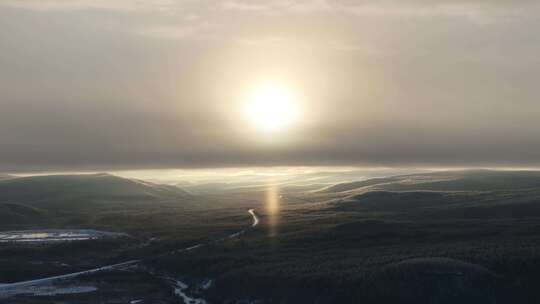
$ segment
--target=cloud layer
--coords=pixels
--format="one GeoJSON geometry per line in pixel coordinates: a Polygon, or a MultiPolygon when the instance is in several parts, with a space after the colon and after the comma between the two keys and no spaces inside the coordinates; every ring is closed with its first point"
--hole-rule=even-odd
{"type": "Polygon", "coordinates": [[[115,169],[281,165],[391,165],[395,166],[474,165],[536,166],[540,164],[540,140],[538,136],[540,109],[537,80],[540,75],[539,7],[536,1],[376,1],[238,1],[171,1],[5,0],[0,5],[0,171],[115,169]],[[268,136],[254,131],[242,116],[242,101],[246,92],[264,81],[282,82],[298,95],[303,117],[295,126],[282,134],[268,136]]]}

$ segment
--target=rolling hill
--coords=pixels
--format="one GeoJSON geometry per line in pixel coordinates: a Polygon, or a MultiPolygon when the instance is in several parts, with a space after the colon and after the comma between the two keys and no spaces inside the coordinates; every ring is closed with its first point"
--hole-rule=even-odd
{"type": "Polygon", "coordinates": [[[217,284],[206,294],[209,301],[219,303],[223,299],[255,299],[271,303],[524,303],[535,303],[539,296],[540,270],[539,258],[540,242],[540,171],[511,171],[468,170],[439,172],[381,177],[355,182],[340,183],[320,190],[281,195],[278,214],[265,213],[265,208],[258,208],[263,223],[243,241],[217,248],[203,248],[198,252],[168,257],[157,261],[157,267],[197,278],[213,278],[217,284]]]}
{"type": "Polygon", "coordinates": [[[10,224],[39,224],[44,220],[45,216],[45,211],[37,208],[19,204],[7,203],[0,203],[0,222],[5,225],[10,224]]]}
{"type": "Polygon", "coordinates": [[[144,231],[149,231],[151,226],[156,229],[163,229],[183,223],[188,212],[209,206],[207,202],[192,195],[180,188],[175,186],[157,184],[135,179],[128,179],[104,173],[94,174],[58,175],[20,177],[0,181],[0,230],[6,230],[44,228],[60,228],[71,227],[137,231],[144,221],[146,225],[144,231]]]}
{"type": "Polygon", "coordinates": [[[69,175],[57,175],[24,177],[4,180],[0,180],[0,202],[22,203],[33,204],[44,201],[87,200],[97,200],[120,201],[124,200],[137,201],[150,201],[171,199],[190,196],[187,192],[177,187],[168,185],[160,185],[143,181],[123,178],[108,174],[100,173],[101,174],[69,175]]]}
{"type": "Polygon", "coordinates": [[[397,176],[371,179],[361,181],[346,183],[340,183],[323,189],[319,192],[330,193],[376,190],[401,191],[414,190],[443,191],[487,191],[510,190],[521,190],[535,188],[540,188],[540,171],[509,171],[475,170],[467,170],[463,171],[449,171],[397,176]]]}
{"type": "Polygon", "coordinates": [[[332,203],[334,210],[365,212],[373,212],[400,217],[410,216],[428,218],[527,218],[540,216],[540,171],[505,171],[471,170],[469,171],[451,171],[373,179],[350,183],[344,183],[326,188],[318,192],[337,197],[332,203]]]}

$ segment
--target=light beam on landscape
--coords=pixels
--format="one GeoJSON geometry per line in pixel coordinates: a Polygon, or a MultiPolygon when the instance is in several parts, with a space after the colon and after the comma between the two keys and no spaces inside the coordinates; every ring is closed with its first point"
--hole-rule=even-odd
{"type": "Polygon", "coordinates": [[[276,235],[279,222],[280,200],[279,190],[278,186],[274,185],[269,185],[266,192],[266,212],[268,216],[269,234],[272,237],[276,235]]]}

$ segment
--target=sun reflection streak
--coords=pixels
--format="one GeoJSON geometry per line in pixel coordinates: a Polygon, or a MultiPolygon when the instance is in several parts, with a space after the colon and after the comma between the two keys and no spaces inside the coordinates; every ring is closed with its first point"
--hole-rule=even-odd
{"type": "Polygon", "coordinates": [[[279,187],[276,185],[269,185],[266,192],[266,212],[268,216],[269,234],[272,237],[276,235],[278,231],[277,232],[279,222],[280,200],[279,187]]]}

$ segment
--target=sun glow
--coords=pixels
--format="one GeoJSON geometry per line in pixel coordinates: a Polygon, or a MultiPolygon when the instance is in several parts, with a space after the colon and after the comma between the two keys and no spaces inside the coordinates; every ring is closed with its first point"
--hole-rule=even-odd
{"type": "Polygon", "coordinates": [[[297,118],[298,114],[298,110],[294,99],[290,92],[285,87],[274,85],[265,85],[253,90],[247,99],[245,108],[246,116],[251,123],[258,128],[263,130],[270,131],[281,129],[291,125],[297,118]]]}

